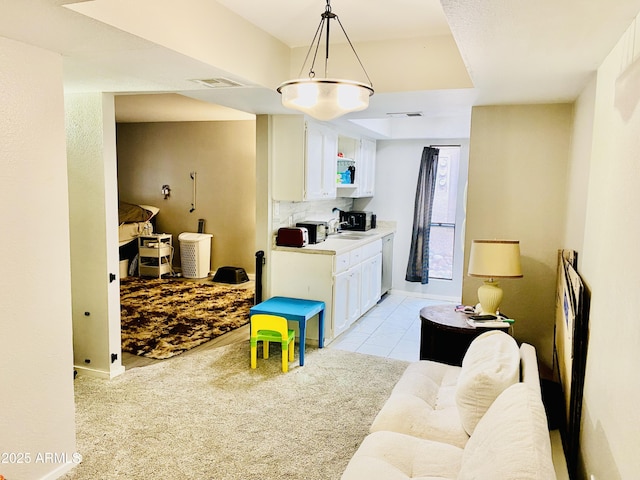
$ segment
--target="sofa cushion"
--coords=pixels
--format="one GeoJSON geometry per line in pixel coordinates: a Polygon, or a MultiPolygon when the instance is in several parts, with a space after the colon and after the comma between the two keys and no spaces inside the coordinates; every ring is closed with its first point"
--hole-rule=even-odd
{"type": "Polygon", "coordinates": [[[458,480],[486,479],[499,480],[547,480],[556,478],[552,458],[550,440],[545,412],[540,396],[535,389],[524,383],[519,383],[506,389],[493,403],[476,427],[464,450],[458,480]]]}
{"type": "Polygon", "coordinates": [[[341,478],[343,480],[439,480],[456,479],[461,466],[463,450],[457,447],[443,443],[421,439],[395,432],[381,431],[368,435],[350,461],[341,478]]]}
{"type": "Polygon", "coordinates": [[[474,339],[470,345],[463,359],[461,370],[458,379],[456,393],[456,401],[462,425],[468,434],[472,435],[477,424],[497,397],[501,393],[508,387],[518,382],[520,377],[520,353],[516,342],[510,335],[498,330],[492,330],[484,333],[474,339]]]}
{"type": "Polygon", "coordinates": [[[389,398],[375,418],[369,431],[391,431],[447,443],[463,448],[469,437],[462,426],[455,399],[456,387],[461,368],[431,361],[419,361],[409,365],[393,390],[389,398]]]}

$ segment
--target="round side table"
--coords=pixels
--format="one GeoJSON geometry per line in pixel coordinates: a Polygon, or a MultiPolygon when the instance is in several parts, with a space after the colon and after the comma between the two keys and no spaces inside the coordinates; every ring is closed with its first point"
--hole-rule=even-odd
{"type": "Polygon", "coordinates": [[[430,360],[460,366],[465,353],[473,339],[486,331],[498,329],[509,333],[509,326],[501,327],[478,327],[470,325],[467,321],[468,315],[464,313],[455,311],[454,305],[449,304],[424,307],[420,310],[421,324],[420,360],[430,360]]]}

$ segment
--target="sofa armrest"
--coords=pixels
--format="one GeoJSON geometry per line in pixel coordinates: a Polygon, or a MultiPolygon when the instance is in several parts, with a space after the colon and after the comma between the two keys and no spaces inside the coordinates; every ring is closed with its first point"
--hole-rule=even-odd
{"type": "Polygon", "coordinates": [[[523,342],[520,348],[520,381],[528,385],[541,397],[541,390],[536,350],[532,345],[523,342]]]}

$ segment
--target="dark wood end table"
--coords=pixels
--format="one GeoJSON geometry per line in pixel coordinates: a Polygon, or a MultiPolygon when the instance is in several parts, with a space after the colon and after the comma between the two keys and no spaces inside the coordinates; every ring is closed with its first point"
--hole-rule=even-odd
{"type": "Polygon", "coordinates": [[[509,326],[501,327],[478,327],[470,325],[467,321],[468,315],[464,313],[455,311],[454,305],[449,304],[424,307],[420,310],[421,324],[420,360],[430,360],[459,366],[472,340],[482,333],[490,330],[499,329],[509,333],[509,326]]]}

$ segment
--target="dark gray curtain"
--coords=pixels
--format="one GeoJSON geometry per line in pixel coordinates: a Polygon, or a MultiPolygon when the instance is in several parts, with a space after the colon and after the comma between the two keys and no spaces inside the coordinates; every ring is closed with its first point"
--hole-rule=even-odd
{"type": "Polygon", "coordinates": [[[414,214],[413,227],[410,251],[406,274],[406,281],[427,284],[429,280],[429,248],[430,226],[432,215],[433,201],[435,190],[439,149],[431,147],[424,147],[421,160],[414,206],[414,214]]]}

